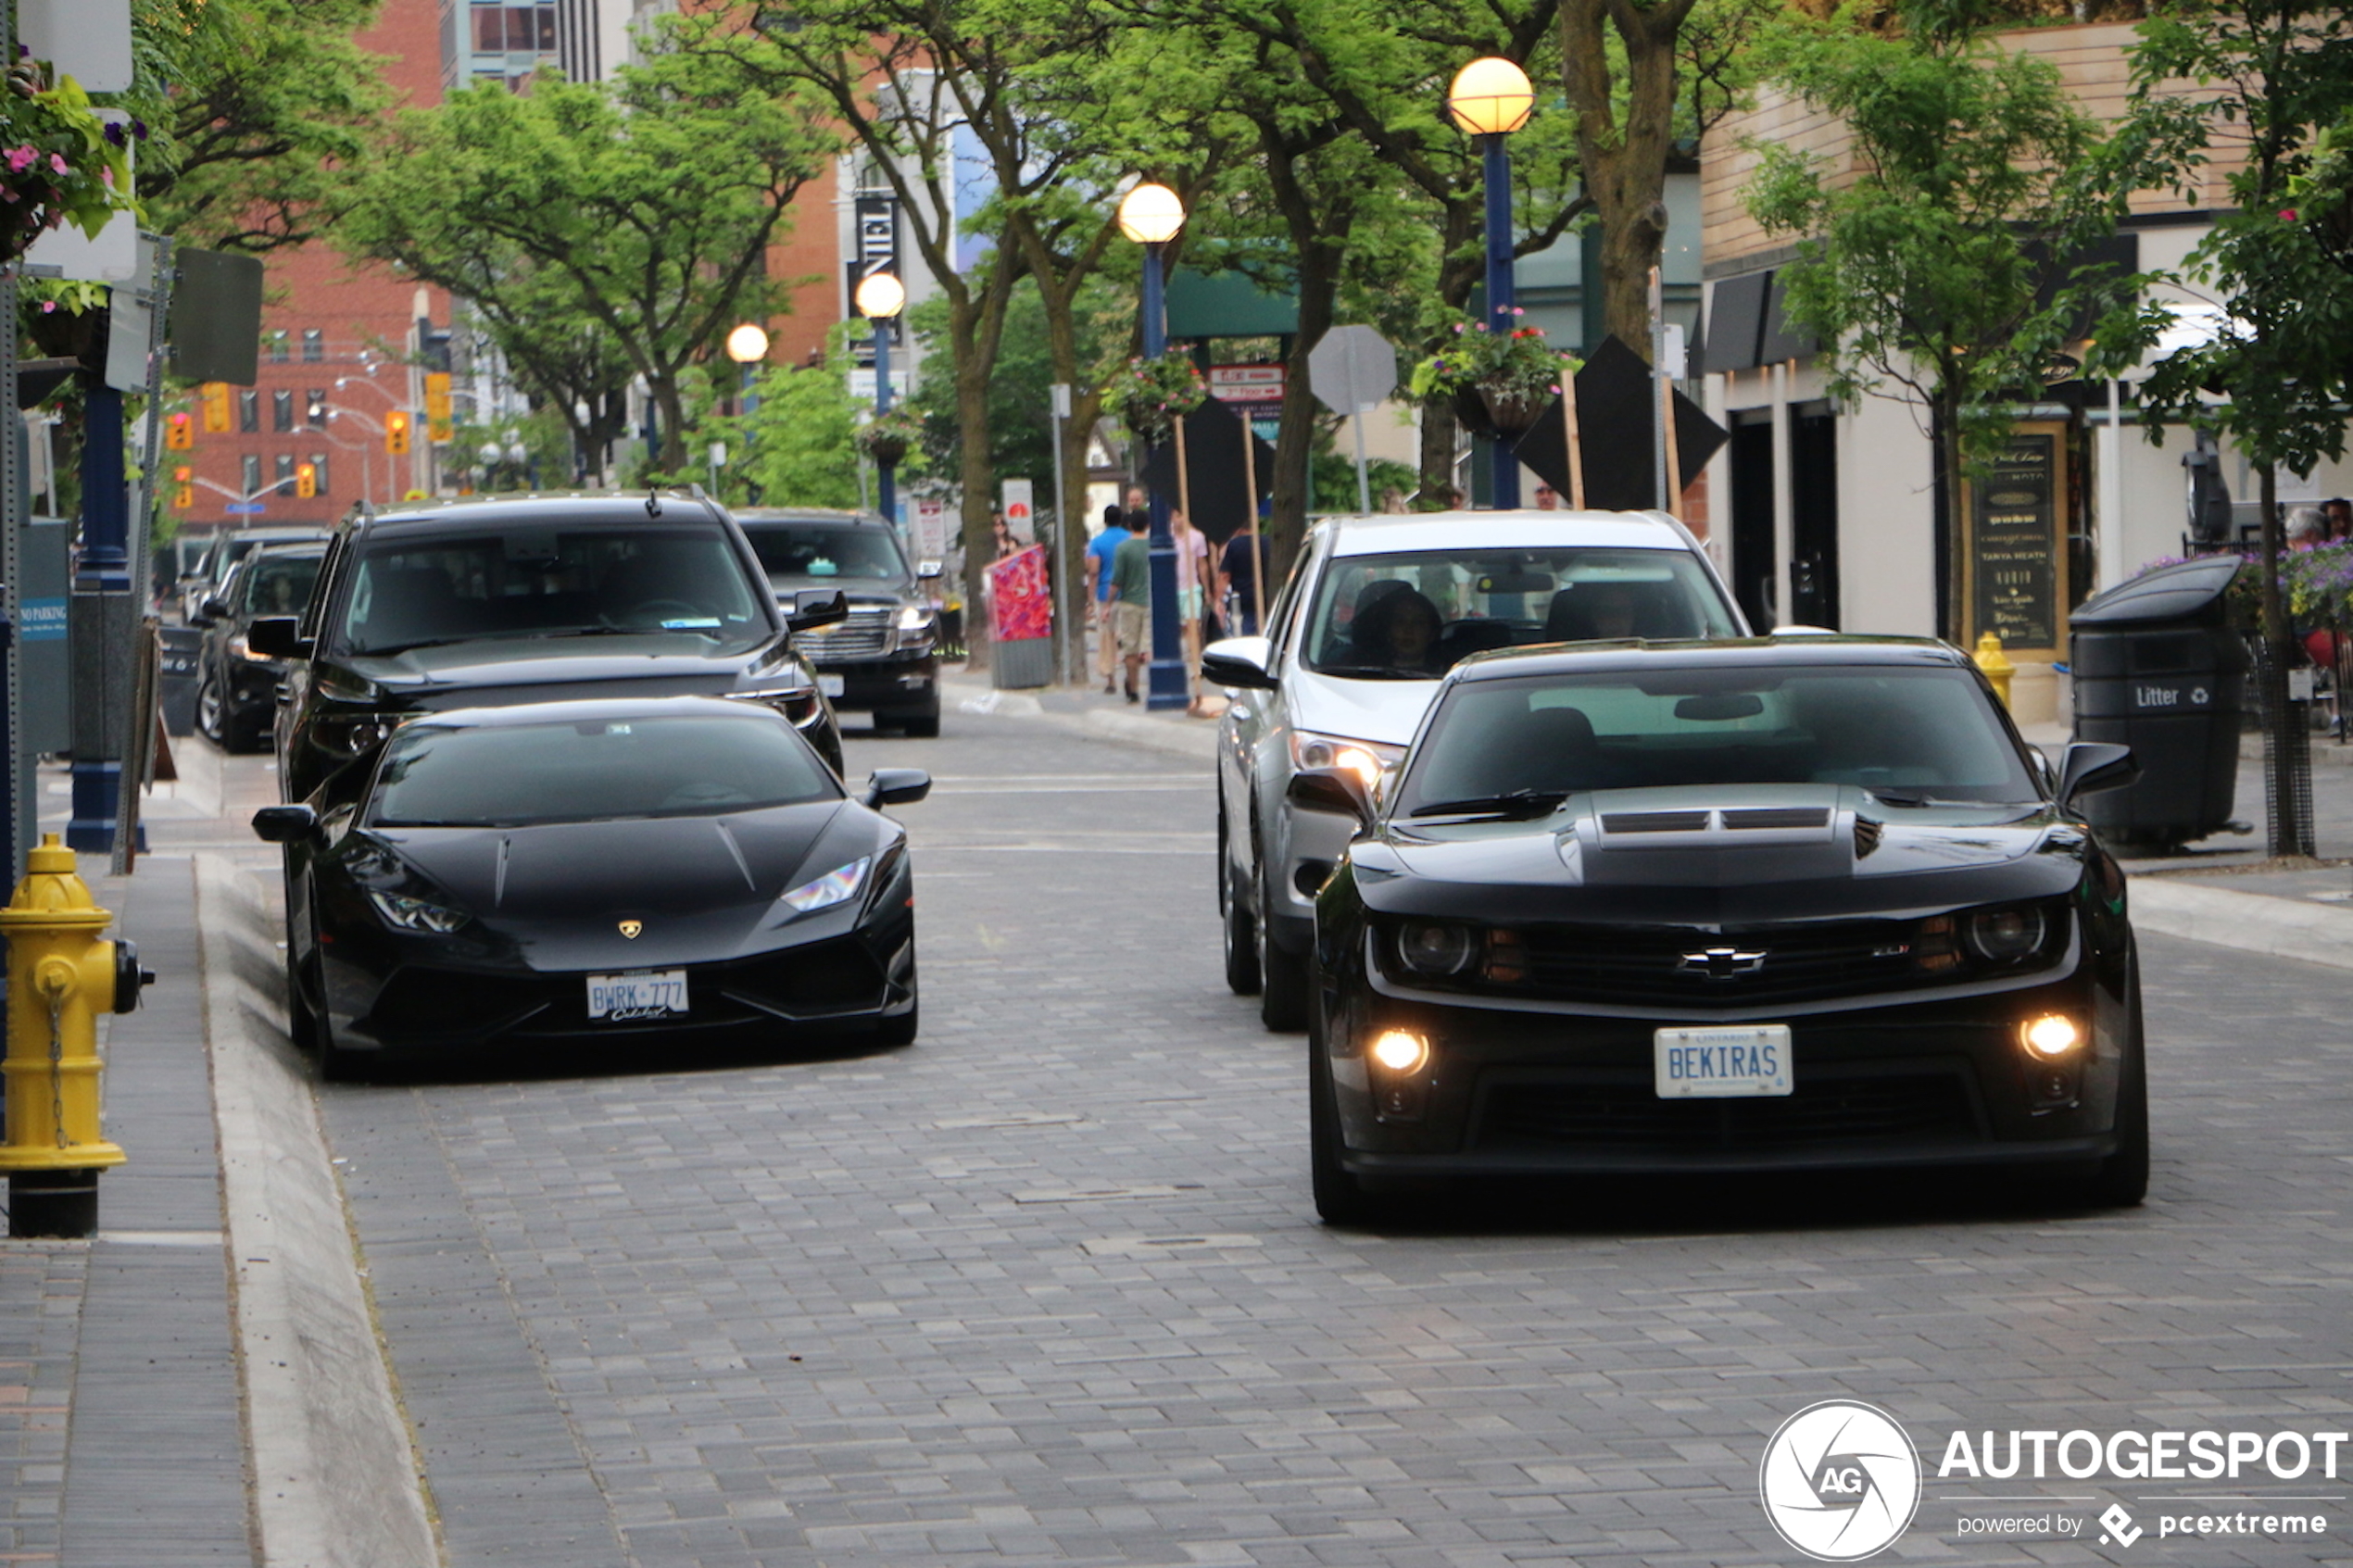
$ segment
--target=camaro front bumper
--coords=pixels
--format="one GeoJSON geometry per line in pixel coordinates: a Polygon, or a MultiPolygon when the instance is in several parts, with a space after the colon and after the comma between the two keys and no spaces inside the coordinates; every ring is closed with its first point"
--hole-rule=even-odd
{"type": "Polygon", "coordinates": [[[1365,1178],[1511,1173],[1711,1173],[2086,1160],[2117,1150],[2117,1113],[2133,1033],[2123,998],[2078,972],[2037,984],[1934,997],[1849,998],[1833,1009],[1744,1010],[1738,1018],[1518,1003],[1508,1010],[1384,985],[1336,1012],[1322,1031],[1339,1116],[1343,1168],[1365,1178]],[[1781,1022],[1791,1028],[1792,1094],[1711,1098],[1662,1098],[1655,1078],[1655,1035],[1658,1029],[1737,1022],[1781,1022]],[[2052,1011],[2078,1020],[2087,1037],[2062,1061],[2036,1060],[2020,1046],[2020,1024],[2052,1011]],[[1370,1061],[1365,1043],[1391,1029],[1428,1040],[1428,1064],[1404,1081],[1370,1061]]]}

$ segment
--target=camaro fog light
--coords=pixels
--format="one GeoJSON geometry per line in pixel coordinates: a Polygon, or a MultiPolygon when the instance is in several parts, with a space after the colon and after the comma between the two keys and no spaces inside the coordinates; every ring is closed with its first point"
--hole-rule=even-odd
{"type": "Polygon", "coordinates": [[[2034,1019],[2023,1026],[2020,1032],[2020,1039],[2031,1053],[2047,1059],[2056,1059],[2066,1055],[2079,1045],[2082,1035],[2074,1021],[2061,1014],[2050,1014],[2034,1019]]]}
{"type": "Polygon", "coordinates": [[[1429,1055],[1428,1043],[1420,1036],[1400,1030],[1391,1030],[1383,1033],[1373,1041],[1369,1053],[1374,1062],[1388,1072],[1400,1074],[1409,1074],[1418,1071],[1427,1064],[1429,1055]]]}
{"type": "Polygon", "coordinates": [[[1399,955],[1405,966],[1420,973],[1435,975],[1455,974],[1468,967],[1477,954],[1478,944],[1472,933],[1462,926],[1434,922],[1411,922],[1403,926],[1398,938],[1399,955]]]}

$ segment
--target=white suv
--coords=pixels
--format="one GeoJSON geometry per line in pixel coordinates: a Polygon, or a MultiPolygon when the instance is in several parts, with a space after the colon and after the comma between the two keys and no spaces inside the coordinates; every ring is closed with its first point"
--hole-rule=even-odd
{"type": "Polygon", "coordinates": [[[1298,769],[1353,766],[1374,784],[1400,759],[1446,669],[1469,653],[1543,643],[1631,637],[1651,640],[1738,637],[1750,634],[1733,599],[1692,533],[1664,513],[1481,511],[1330,519],[1313,527],[1291,575],[1267,615],[1266,636],[1227,639],[1204,651],[1204,677],[1227,688],[1233,701],[1221,723],[1218,767],[1219,897],[1227,981],[1237,995],[1258,994],[1268,1028],[1303,1028],[1315,897],[1354,832],[1352,819],[1292,805],[1286,790],[1298,769]]]}

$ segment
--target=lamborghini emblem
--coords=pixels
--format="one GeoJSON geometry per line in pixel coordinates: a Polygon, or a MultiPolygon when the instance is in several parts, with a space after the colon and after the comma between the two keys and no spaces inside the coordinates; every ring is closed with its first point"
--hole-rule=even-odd
{"type": "Polygon", "coordinates": [[[635,939],[640,935],[645,926],[640,920],[629,919],[618,922],[619,933],[626,939],[635,939]]]}

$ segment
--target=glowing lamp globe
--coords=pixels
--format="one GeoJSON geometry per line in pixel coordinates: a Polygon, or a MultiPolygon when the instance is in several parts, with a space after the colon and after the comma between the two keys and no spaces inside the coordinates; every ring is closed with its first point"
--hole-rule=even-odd
{"type": "Polygon", "coordinates": [[[746,322],[736,326],[727,335],[724,345],[727,356],[735,362],[747,364],[764,359],[770,345],[770,337],[757,323],[746,322]]]}
{"type": "Polygon", "coordinates": [[[872,320],[896,317],[904,307],[906,296],[904,287],[899,279],[887,272],[877,272],[867,277],[859,285],[854,295],[854,305],[861,314],[872,320]]]}
{"type": "Polygon", "coordinates": [[[1132,242],[1149,245],[1163,244],[1174,238],[1183,226],[1186,215],[1181,198],[1167,187],[1153,182],[1137,185],[1124,198],[1118,210],[1118,222],[1124,235],[1132,242]]]}
{"type": "Polygon", "coordinates": [[[1529,79],[1518,65],[1506,59],[1492,56],[1471,61],[1459,71],[1450,88],[1447,102],[1449,111],[1458,128],[1472,134],[1507,134],[1524,127],[1531,114],[1534,99],[1529,79]]]}

